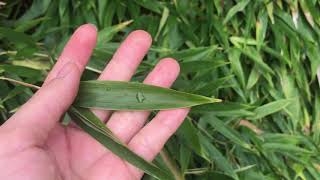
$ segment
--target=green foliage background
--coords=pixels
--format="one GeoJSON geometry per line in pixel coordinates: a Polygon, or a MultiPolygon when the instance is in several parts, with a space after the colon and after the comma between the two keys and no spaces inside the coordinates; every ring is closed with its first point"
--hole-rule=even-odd
{"type": "MultiPolygon", "coordinates": [[[[195,107],[175,136],[170,139],[165,148],[175,171],[183,175],[185,179],[312,179],[320,179],[320,158],[319,154],[320,136],[320,104],[319,87],[316,77],[317,68],[320,64],[320,1],[316,0],[169,0],[162,1],[150,0],[54,0],[11,0],[0,4],[0,76],[15,79],[37,85],[41,84],[74,29],[80,25],[88,22],[97,25],[99,32],[98,43],[83,79],[95,79],[110,59],[113,53],[127,34],[136,29],[142,29],[148,31],[154,39],[153,46],[135,75],[132,81],[141,81],[145,76],[162,57],[172,57],[177,59],[181,66],[181,75],[172,88],[182,91],[221,98],[224,103],[195,107]]],[[[0,80],[0,122],[4,122],[25,102],[33,95],[34,91],[29,88],[0,80]]],[[[172,168],[159,156],[155,161],[161,168],[172,168]]],[[[144,179],[153,179],[146,175],[144,179]]]]}

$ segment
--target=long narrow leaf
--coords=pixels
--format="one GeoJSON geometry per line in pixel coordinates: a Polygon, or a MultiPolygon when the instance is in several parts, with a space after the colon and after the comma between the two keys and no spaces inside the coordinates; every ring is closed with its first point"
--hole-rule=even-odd
{"type": "Polygon", "coordinates": [[[135,153],[128,149],[128,147],[115,137],[111,131],[88,109],[71,107],[69,110],[69,113],[75,123],[86,132],[107,148],[116,155],[123,159],[127,161],[131,164],[142,170],[146,173],[158,179],[168,180],[173,178],[166,172],[155,165],[145,160],[141,157],[135,154],[135,153]]]}
{"type": "Polygon", "coordinates": [[[218,102],[221,100],[177,91],[170,89],[163,88],[139,83],[128,82],[112,81],[83,81],[81,83],[78,95],[74,105],[79,107],[90,108],[106,109],[117,110],[151,110],[170,109],[188,107],[204,104],[218,102]]]}
{"type": "Polygon", "coordinates": [[[292,100],[284,99],[280,100],[279,100],[266,104],[255,109],[254,113],[257,114],[252,118],[254,119],[258,119],[266,116],[279,111],[286,107],[288,105],[292,102],[292,100]]]}

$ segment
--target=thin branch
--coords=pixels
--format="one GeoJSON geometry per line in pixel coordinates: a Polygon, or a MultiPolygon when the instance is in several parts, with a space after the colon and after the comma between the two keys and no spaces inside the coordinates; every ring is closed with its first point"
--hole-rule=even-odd
{"type": "Polygon", "coordinates": [[[170,170],[174,176],[176,180],[185,180],[183,175],[182,175],[175,162],[173,161],[175,160],[172,160],[164,148],[160,153],[160,155],[164,162],[170,170]]]}
{"type": "Polygon", "coordinates": [[[184,173],[187,174],[192,174],[197,175],[205,173],[209,171],[209,168],[197,168],[195,169],[189,169],[184,173]]]}
{"type": "Polygon", "coordinates": [[[40,87],[29,83],[24,82],[9,78],[4,77],[0,77],[0,80],[3,80],[15,83],[21,85],[32,88],[37,90],[41,88],[40,87]]]}
{"type": "Polygon", "coordinates": [[[246,120],[240,120],[239,125],[240,126],[244,126],[252,130],[257,134],[259,135],[263,133],[263,131],[253,124],[246,120]]]}
{"type": "Polygon", "coordinates": [[[88,70],[89,70],[96,73],[101,74],[102,72],[102,71],[88,66],[84,67],[88,70]]]}

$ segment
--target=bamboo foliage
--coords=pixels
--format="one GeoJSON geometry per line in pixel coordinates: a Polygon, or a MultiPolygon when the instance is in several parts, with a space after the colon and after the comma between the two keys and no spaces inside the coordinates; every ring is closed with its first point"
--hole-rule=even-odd
{"type": "MultiPolygon", "coordinates": [[[[32,87],[9,82],[7,78],[37,86],[41,84],[75,27],[88,22],[96,24],[99,30],[99,39],[91,60],[86,68],[78,97],[73,106],[76,110],[91,107],[119,110],[127,109],[136,110],[151,110],[193,106],[190,114],[173,138],[164,146],[173,163],[163,163],[163,156],[157,157],[153,164],[145,164],[142,160],[139,168],[145,168],[146,174],[145,179],[162,178],[167,175],[171,177],[172,164],[176,164],[175,169],[187,179],[319,179],[320,107],[319,85],[317,78],[317,73],[320,62],[320,0],[192,0],[188,1],[174,0],[93,1],[59,0],[55,1],[47,0],[35,1],[11,1],[0,5],[0,75],[4,80],[0,80],[0,121],[4,122],[25,102],[34,94],[32,87]],[[100,85],[95,80],[127,34],[136,29],[142,29],[150,32],[154,41],[148,54],[134,76],[131,83],[105,82],[100,85]],[[139,83],[162,57],[172,57],[178,60],[181,66],[180,76],[173,86],[172,90],[157,89],[139,83]],[[118,98],[116,105],[114,98],[124,92],[129,94],[124,98],[118,98]],[[101,102],[97,101],[98,92],[104,97],[101,102]],[[119,94],[112,90],[116,87],[122,90],[119,94]],[[213,103],[215,97],[224,101],[217,103],[213,103]]],[[[92,136],[103,137],[105,132],[80,118],[79,114],[72,112],[75,119],[87,131],[96,132],[92,136]]]]}

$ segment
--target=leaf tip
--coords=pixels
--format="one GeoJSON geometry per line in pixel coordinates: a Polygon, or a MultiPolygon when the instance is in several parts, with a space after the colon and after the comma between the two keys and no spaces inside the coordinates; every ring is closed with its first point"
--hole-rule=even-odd
{"type": "Polygon", "coordinates": [[[211,98],[211,102],[213,103],[222,102],[224,100],[221,99],[211,98]]]}

